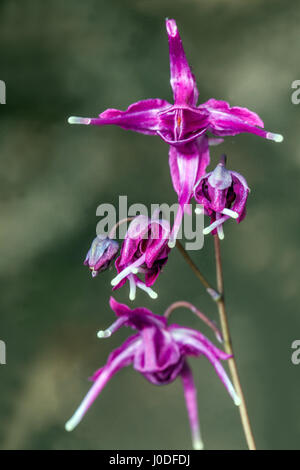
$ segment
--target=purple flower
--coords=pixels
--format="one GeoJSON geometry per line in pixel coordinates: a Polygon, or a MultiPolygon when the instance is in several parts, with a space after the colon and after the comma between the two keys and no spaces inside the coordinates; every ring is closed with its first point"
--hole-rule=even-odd
{"type": "Polygon", "coordinates": [[[198,203],[203,205],[204,213],[211,218],[211,224],[202,232],[205,234],[212,233],[217,233],[220,239],[224,239],[223,224],[227,219],[231,218],[235,219],[239,223],[243,220],[246,214],[246,204],[248,196],[250,190],[244,177],[236,172],[227,170],[225,166],[226,164],[226,156],[222,155],[220,162],[213,171],[203,176],[197,183],[194,189],[194,195],[195,199],[198,203]]]}
{"type": "Polygon", "coordinates": [[[191,371],[185,359],[190,356],[197,357],[204,355],[213,365],[218,376],[233,399],[237,406],[241,403],[224,369],[221,364],[221,360],[227,360],[230,356],[215,346],[201,332],[174,324],[168,326],[166,317],[156,315],[144,308],[131,309],[111,298],[109,304],[119,318],[107,329],[98,333],[98,337],[108,337],[122,326],[125,325],[137,330],[137,334],[130,337],[117,349],[110,354],[106,364],[95,373],[92,378],[94,384],[71,419],[66,424],[66,428],[69,432],[76,427],[104,387],[116,372],[122,368],[132,364],[134,369],[141,373],[151,383],[157,385],[164,385],[174,381],[179,375],[182,380],[192,434],[194,449],[203,449],[198,420],[198,410],[196,398],[196,391],[191,371]]]}
{"type": "Polygon", "coordinates": [[[221,142],[220,139],[213,139],[209,142],[206,134],[208,130],[216,136],[230,136],[245,132],[254,134],[278,142],[284,140],[281,135],[265,131],[263,122],[257,114],[245,108],[237,107],[232,107],[225,101],[210,99],[204,103],[197,106],[198,94],[195,78],[188,64],[175,20],[167,18],[166,23],[169,45],[171,85],[173,92],[174,101],[173,105],[162,99],[150,99],[137,102],[129,106],[127,110],[108,109],[95,118],[69,117],[69,124],[116,125],[125,129],[151,135],[157,135],[170,145],[169,161],[172,179],[174,188],[178,195],[180,207],[172,232],[171,242],[173,246],[180,226],[185,204],[189,203],[195,183],[204,173],[209,163],[209,143],[221,142]]]}
{"type": "Polygon", "coordinates": [[[103,271],[107,269],[111,263],[115,258],[118,252],[119,248],[119,243],[103,235],[98,235],[93,241],[83,264],[89,266],[93,277],[97,276],[98,273],[103,271]]]}
{"type": "Polygon", "coordinates": [[[115,263],[118,274],[111,282],[115,289],[122,287],[128,279],[130,286],[130,292],[129,296],[130,300],[134,300],[136,293],[136,286],[147,292],[151,298],[157,298],[157,294],[150,288],[155,282],[160,272],[167,261],[170,250],[168,243],[170,234],[170,230],[168,222],[164,220],[154,218],[150,219],[145,216],[141,215],[134,218],[130,224],[122,246],[120,254],[115,263]],[[136,275],[141,274],[145,276],[145,283],[136,275]]]}

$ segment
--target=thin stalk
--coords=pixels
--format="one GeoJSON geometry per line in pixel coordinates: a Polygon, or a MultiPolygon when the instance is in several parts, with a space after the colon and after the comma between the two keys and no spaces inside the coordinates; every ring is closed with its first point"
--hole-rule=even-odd
{"type": "Polygon", "coordinates": [[[214,301],[218,301],[221,297],[220,293],[215,290],[212,286],[207,280],[195,264],[187,252],[179,241],[180,240],[176,240],[176,246],[179,251],[185,260],[191,268],[197,277],[203,285],[208,293],[214,301]]]}
{"type": "Polygon", "coordinates": [[[171,314],[175,309],[182,308],[186,308],[188,309],[204,322],[207,326],[213,330],[219,342],[223,342],[222,334],[214,322],[211,320],[203,313],[199,310],[192,304],[190,302],[184,301],[176,301],[169,306],[164,313],[164,316],[168,319],[171,314]]]}
{"type": "Polygon", "coordinates": [[[241,403],[239,409],[242,425],[249,450],[256,450],[256,447],[251,427],[244,394],[242,388],[234,355],[228,320],[226,312],[224,297],[224,285],[222,263],[221,258],[220,243],[218,235],[214,235],[214,242],[216,266],[216,274],[218,291],[221,293],[221,297],[217,302],[223,338],[225,350],[228,354],[232,355],[228,362],[233,384],[241,400],[241,403]]]}

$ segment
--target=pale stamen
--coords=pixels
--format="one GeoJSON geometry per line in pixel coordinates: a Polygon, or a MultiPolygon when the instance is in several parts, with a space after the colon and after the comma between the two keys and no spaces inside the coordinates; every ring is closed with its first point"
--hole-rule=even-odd
{"type": "Polygon", "coordinates": [[[158,295],[158,294],[149,287],[147,286],[142,282],[137,282],[137,284],[136,284],[139,288],[143,290],[153,299],[157,299],[158,295]]]}
{"type": "Polygon", "coordinates": [[[134,301],[136,296],[136,283],[133,275],[132,274],[128,276],[129,281],[130,285],[129,299],[132,301],[134,301]]]}
{"type": "Polygon", "coordinates": [[[105,330],[99,330],[97,334],[97,337],[100,338],[107,338],[109,337],[123,325],[126,320],[125,318],[118,318],[112,325],[105,330]]]}
{"type": "Polygon", "coordinates": [[[137,268],[145,262],[145,254],[144,254],[137,260],[118,274],[111,282],[112,287],[113,286],[116,286],[120,282],[126,277],[130,274],[132,274],[136,268],[137,268]]]}
{"type": "Polygon", "coordinates": [[[217,220],[207,227],[203,229],[203,234],[206,235],[210,233],[220,225],[228,219],[228,216],[224,216],[217,220]]]}
{"type": "Polygon", "coordinates": [[[224,238],[224,236],[223,225],[221,225],[217,227],[217,233],[220,240],[223,240],[224,238]]]}
{"type": "Polygon", "coordinates": [[[232,218],[236,219],[240,216],[239,215],[237,212],[227,208],[225,208],[222,210],[222,214],[227,215],[232,218]]]}

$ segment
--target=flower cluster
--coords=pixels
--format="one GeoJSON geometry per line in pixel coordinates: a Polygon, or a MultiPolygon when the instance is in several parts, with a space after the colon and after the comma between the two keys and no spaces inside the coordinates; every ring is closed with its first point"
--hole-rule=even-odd
{"type": "MultiPolygon", "coordinates": [[[[116,275],[111,281],[114,291],[129,283],[129,300],[135,300],[137,287],[143,290],[153,299],[158,297],[152,288],[167,260],[171,250],[175,246],[176,240],[186,206],[193,199],[203,206],[204,213],[210,218],[210,225],[204,229],[204,234],[212,233],[223,239],[223,223],[233,217],[238,223],[244,220],[249,189],[246,180],[237,172],[226,169],[226,158],[223,154],[214,171],[206,172],[210,162],[210,146],[221,144],[224,137],[245,133],[250,133],[280,143],[283,136],[265,130],[263,121],[255,112],[236,106],[231,107],[227,102],[212,98],[202,104],[197,104],[199,95],[195,79],[187,61],[175,20],[167,19],[166,24],[169,46],[171,84],[174,100],[173,104],[158,98],[139,101],[130,105],[127,110],[108,109],[95,118],[69,117],[69,123],[101,126],[112,125],[144,134],[159,136],[169,147],[169,165],[173,187],[178,196],[179,208],[172,227],[164,220],[158,217],[149,218],[142,216],[135,217],[130,224],[118,257],[118,243],[110,238],[99,235],[93,242],[84,263],[89,266],[93,277],[107,269],[115,258],[116,275]]],[[[107,329],[98,333],[98,337],[108,337],[123,325],[133,328],[136,332],[108,357],[106,365],[97,371],[92,378],[94,384],[78,409],[66,425],[66,430],[72,430],[79,422],[106,384],[117,371],[130,364],[154,385],[168,384],[180,376],[182,380],[194,445],[197,449],[202,448],[198,419],[195,385],[187,361],[187,357],[204,355],[209,361],[237,406],[240,401],[220,361],[231,358],[198,331],[174,324],[168,325],[166,317],[154,314],[145,308],[131,309],[111,298],[110,305],[118,319],[107,329]]]]}

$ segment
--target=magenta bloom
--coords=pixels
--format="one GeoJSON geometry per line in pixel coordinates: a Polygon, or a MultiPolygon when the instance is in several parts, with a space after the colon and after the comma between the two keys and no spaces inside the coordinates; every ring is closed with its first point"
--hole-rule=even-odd
{"type": "Polygon", "coordinates": [[[257,114],[245,108],[237,107],[232,107],[225,101],[210,99],[204,103],[197,106],[198,92],[194,76],[189,67],[175,20],[167,18],[166,25],[169,43],[171,84],[174,98],[174,105],[162,99],[150,99],[137,102],[129,106],[127,110],[108,109],[95,118],[69,117],[70,124],[115,125],[130,130],[149,135],[157,135],[170,145],[169,162],[174,189],[177,192],[181,208],[178,212],[172,233],[173,244],[180,226],[185,204],[189,203],[195,183],[204,174],[209,162],[209,142],[206,134],[208,130],[215,136],[230,136],[245,132],[254,134],[278,142],[284,140],[281,135],[265,131],[263,122],[257,114]]]}
{"type": "Polygon", "coordinates": [[[170,233],[169,223],[164,220],[154,218],[150,219],[142,215],[134,218],[130,224],[122,246],[120,254],[115,263],[118,274],[111,282],[115,289],[122,287],[128,279],[130,286],[130,292],[129,296],[130,300],[134,300],[136,293],[136,286],[147,292],[151,298],[157,298],[157,294],[150,288],[155,282],[160,272],[167,261],[170,250],[168,244],[170,233]],[[136,274],[143,274],[146,281],[142,281],[136,274]]]}
{"type": "Polygon", "coordinates": [[[198,331],[174,324],[167,326],[167,318],[155,314],[144,308],[131,309],[111,298],[110,305],[118,318],[107,330],[97,333],[100,338],[108,337],[122,326],[125,325],[137,330],[137,334],[132,335],[118,348],[109,355],[106,365],[98,370],[92,378],[94,384],[71,419],[66,424],[66,428],[69,432],[76,427],[104,387],[116,372],[122,368],[132,364],[134,369],[141,373],[151,383],[157,385],[164,385],[174,381],[179,375],[182,380],[192,434],[194,448],[199,449],[203,448],[200,433],[198,418],[198,410],[196,398],[196,391],[191,371],[185,359],[190,356],[197,357],[204,355],[213,365],[218,376],[233,399],[237,406],[241,403],[224,369],[221,364],[221,360],[227,360],[230,356],[218,348],[198,331]]]}
{"type": "Polygon", "coordinates": [[[226,156],[222,155],[220,162],[214,170],[201,178],[197,183],[194,189],[194,196],[196,201],[203,206],[205,214],[211,218],[211,224],[202,232],[205,234],[212,232],[213,234],[217,233],[220,239],[224,239],[223,224],[227,219],[231,218],[235,219],[239,223],[243,220],[246,214],[246,204],[248,196],[250,190],[244,177],[234,171],[230,171],[226,169],[226,156]]]}
{"type": "Polygon", "coordinates": [[[98,235],[93,241],[83,264],[89,266],[93,277],[97,276],[98,273],[108,269],[108,268],[117,255],[119,248],[119,243],[103,235],[98,235]]]}

